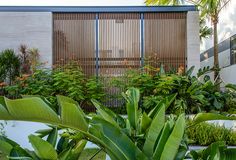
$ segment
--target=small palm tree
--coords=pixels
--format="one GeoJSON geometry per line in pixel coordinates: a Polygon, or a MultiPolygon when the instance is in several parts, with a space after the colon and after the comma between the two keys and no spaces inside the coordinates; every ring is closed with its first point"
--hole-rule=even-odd
{"type": "Polygon", "coordinates": [[[200,40],[202,43],[203,39],[208,38],[213,34],[213,29],[208,27],[206,24],[206,19],[203,17],[201,17],[199,22],[200,24],[200,34],[199,32],[200,36],[200,40]]]}
{"type": "Polygon", "coordinates": [[[222,10],[228,5],[231,0],[200,0],[198,3],[199,6],[201,11],[204,15],[209,18],[213,26],[213,30],[214,46],[214,77],[217,82],[221,81],[220,80],[219,73],[219,66],[218,49],[218,33],[217,31],[219,19],[219,15],[222,10]]]}

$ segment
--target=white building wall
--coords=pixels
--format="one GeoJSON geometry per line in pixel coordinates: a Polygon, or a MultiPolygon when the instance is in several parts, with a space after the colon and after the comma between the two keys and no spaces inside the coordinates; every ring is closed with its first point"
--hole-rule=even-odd
{"type": "Polygon", "coordinates": [[[232,83],[232,84],[236,84],[236,64],[234,65],[232,65],[228,67],[223,68],[220,73],[222,79],[225,84],[232,83]]]}
{"type": "Polygon", "coordinates": [[[51,66],[52,62],[52,13],[50,12],[0,12],[0,51],[4,50],[5,49],[14,49],[16,53],[19,53],[19,47],[22,43],[28,46],[28,48],[38,48],[40,52],[40,58],[42,62],[44,62],[48,61],[48,62],[47,66],[51,66]]]}
{"type": "MultiPolygon", "coordinates": [[[[219,54],[219,64],[221,69],[220,74],[221,80],[225,83],[221,85],[224,86],[224,84],[230,83],[236,84],[236,65],[230,65],[230,49],[224,51],[220,53],[219,54]]],[[[212,68],[214,64],[214,57],[211,57],[201,62],[201,68],[205,67],[210,66],[210,68],[212,68]]],[[[212,72],[208,74],[211,78],[212,81],[214,77],[214,76],[213,72],[212,72]]]]}
{"type": "MultiPolygon", "coordinates": [[[[226,50],[222,52],[220,52],[218,56],[219,56],[219,64],[220,68],[221,68],[225,67],[230,66],[230,49],[226,50]]],[[[210,66],[210,68],[212,68],[214,64],[214,57],[209,57],[211,58],[206,59],[200,63],[201,68],[205,67],[210,66]]]]}
{"type": "Polygon", "coordinates": [[[200,47],[199,30],[199,12],[197,11],[192,11],[187,13],[187,53],[187,67],[188,69],[193,66],[195,66],[195,69],[193,73],[195,75],[200,67],[200,47]]]}

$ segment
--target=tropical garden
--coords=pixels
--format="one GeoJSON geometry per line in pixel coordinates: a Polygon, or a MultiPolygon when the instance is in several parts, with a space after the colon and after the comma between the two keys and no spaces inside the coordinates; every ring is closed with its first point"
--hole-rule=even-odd
{"type": "MultiPolygon", "coordinates": [[[[161,63],[157,68],[150,65],[151,58],[146,60],[144,67],[137,69],[129,69],[122,76],[110,78],[109,86],[103,82],[108,77],[89,77],[85,75],[78,61],[74,60],[65,65],[53,66],[53,69],[45,68],[46,63],[39,62],[39,50],[35,48],[29,48],[25,45],[19,46],[19,55],[14,50],[6,49],[0,53],[0,120],[10,120],[36,122],[48,124],[48,128],[39,130],[27,137],[32,146],[33,150],[26,149],[7,137],[1,131],[0,140],[0,159],[49,160],[105,159],[107,154],[112,160],[179,160],[183,159],[204,160],[232,160],[236,159],[236,144],[236,131],[232,128],[227,128],[207,121],[219,120],[236,121],[236,84],[226,84],[223,91],[220,86],[217,44],[217,26],[219,13],[230,1],[201,0],[203,1],[187,1],[198,5],[202,15],[200,22],[203,26],[200,35],[202,37],[208,37],[212,30],[204,26],[204,17],[209,17],[213,25],[215,52],[215,66],[211,68],[207,67],[199,70],[196,76],[192,74],[194,67],[187,70],[181,65],[178,69],[166,70],[161,63]],[[119,100],[119,106],[107,105],[106,101],[119,100]],[[118,90],[119,95],[112,95],[106,91],[112,88],[118,90]],[[215,71],[215,81],[211,81],[207,73],[215,71]],[[92,143],[96,145],[95,149],[86,149],[86,143],[92,143]],[[200,149],[191,149],[193,145],[204,146],[200,149]]],[[[158,1],[146,1],[147,4],[170,5],[181,5],[183,1],[163,0],[158,1]]]]}

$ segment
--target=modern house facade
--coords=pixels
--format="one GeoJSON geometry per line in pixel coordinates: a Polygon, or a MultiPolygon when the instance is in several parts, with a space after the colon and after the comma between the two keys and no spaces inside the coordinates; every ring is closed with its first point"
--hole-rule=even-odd
{"type": "MultiPolygon", "coordinates": [[[[226,83],[231,83],[236,84],[236,77],[235,79],[236,71],[236,35],[234,35],[229,38],[225,40],[218,44],[219,54],[218,52],[219,60],[219,65],[221,69],[220,73],[221,77],[222,80],[226,83]]],[[[200,62],[201,68],[209,66],[211,68],[213,67],[214,63],[214,55],[213,48],[211,48],[201,53],[200,57],[201,63],[200,62]]],[[[209,73],[210,77],[213,78],[213,73],[209,73]]]]}
{"type": "Polygon", "coordinates": [[[144,65],[146,59],[149,58],[157,64],[163,64],[166,69],[182,67],[189,68],[194,65],[197,70],[200,66],[200,60],[199,56],[200,50],[198,12],[195,6],[165,6],[147,7],[145,6],[133,7],[52,7],[44,6],[40,7],[20,6],[16,7],[2,6],[0,9],[0,50],[11,48],[17,52],[20,44],[24,44],[30,47],[38,48],[41,56],[41,61],[47,61],[48,68],[55,64],[63,64],[71,60],[78,60],[84,71],[88,75],[112,75],[116,76],[121,74],[128,68],[138,68],[144,65]]]}

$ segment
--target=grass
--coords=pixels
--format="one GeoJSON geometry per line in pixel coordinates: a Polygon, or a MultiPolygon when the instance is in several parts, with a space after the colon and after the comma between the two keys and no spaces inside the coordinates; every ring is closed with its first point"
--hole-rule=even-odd
{"type": "Polygon", "coordinates": [[[93,149],[86,149],[83,151],[82,152],[79,158],[79,160],[91,160],[89,159],[94,160],[105,160],[106,158],[106,153],[102,151],[97,154],[95,153],[97,153],[99,149],[95,148],[91,148],[93,149]],[[96,155],[94,158],[93,156],[96,154],[96,155]]]}
{"type": "MultiPolygon", "coordinates": [[[[224,141],[229,145],[236,146],[236,131],[232,130],[234,129],[229,129],[224,126],[221,126],[219,125],[204,122],[189,128],[186,131],[186,133],[189,139],[192,143],[194,145],[208,145],[214,142],[220,141],[224,141]]],[[[189,122],[190,124],[193,122],[189,122]]]]}

